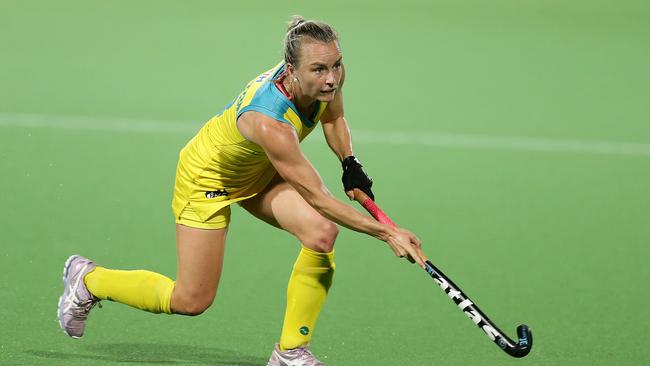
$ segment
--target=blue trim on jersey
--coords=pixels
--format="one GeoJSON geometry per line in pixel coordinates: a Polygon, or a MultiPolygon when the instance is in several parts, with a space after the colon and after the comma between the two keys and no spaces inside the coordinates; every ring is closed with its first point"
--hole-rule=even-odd
{"type": "Polygon", "coordinates": [[[317,115],[320,110],[321,105],[319,101],[311,117],[312,118],[305,118],[298,110],[294,103],[276,87],[274,84],[277,80],[278,76],[284,71],[286,67],[286,63],[283,63],[276,71],[272,76],[269,83],[272,85],[273,92],[287,102],[289,106],[299,117],[305,126],[311,128],[315,123],[314,119],[317,115]]]}
{"type": "Polygon", "coordinates": [[[315,110],[311,118],[305,118],[298,110],[294,103],[276,87],[275,82],[280,74],[284,71],[286,64],[282,64],[270,77],[261,77],[255,81],[265,83],[257,89],[253,97],[248,105],[238,111],[237,118],[243,113],[247,111],[256,111],[268,116],[281,122],[289,124],[293,126],[284,116],[288,109],[292,109],[300,119],[303,124],[309,128],[313,127],[315,123],[314,119],[320,110],[320,101],[315,110]]]}
{"type": "Polygon", "coordinates": [[[271,89],[274,94],[285,101],[286,105],[294,111],[298,115],[301,120],[303,124],[310,128],[316,123],[312,120],[317,115],[320,108],[320,101],[319,104],[310,118],[305,118],[305,116],[301,114],[295,105],[276,87],[274,83],[269,83],[271,89]]]}
{"type": "Polygon", "coordinates": [[[286,99],[280,98],[272,92],[272,89],[276,89],[273,83],[266,81],[264,83],[255,93],[249,104],[240,110],[237,116],[238,118],[243,112],[251,110],[257,111],[277,120],[281,122],[291,124],[284,116],[289,107],[286,99]]]}
{"type": "Polygon", "coordinates": [[[287,65],[283,62],[282,64],[276,71],[272,76],[271,79],[273,82],[277,81],[277,77],[285,70],[286,66],[287,65]]]}

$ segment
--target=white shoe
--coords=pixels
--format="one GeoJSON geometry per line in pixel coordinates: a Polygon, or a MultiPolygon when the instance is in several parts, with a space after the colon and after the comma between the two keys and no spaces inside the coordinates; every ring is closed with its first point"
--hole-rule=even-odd
{"type": "Polygon", "coordinates": [[[95,305],[99,304],[98,298],[89,293],[83,281],[83,277],[96,267],[95,263],[88,259],[78,255],[74,255],[69,257],[65,264],[63,273],[64,291],[62,295],[59,299],[58,308],[58,314],[59,324],[66,334],[73,338],[80,338],[83,336],[86,320],[90,311],[95,305]]]}
{"type": "Polygon", "coordinates": [[[285,351],[281,351],[279,346],[276,342],[274,349],[266,366],[325,366],[325,364],[317,359],[311,352],[308,345],[306,345],[293,349],[285,351]]]}

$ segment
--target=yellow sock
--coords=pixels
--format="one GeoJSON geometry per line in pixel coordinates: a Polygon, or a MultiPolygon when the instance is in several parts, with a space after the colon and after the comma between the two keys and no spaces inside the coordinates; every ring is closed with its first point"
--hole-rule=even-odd
{"type": "Polygon", "coordinates": [[[175,282],[169,278],[160,274],[154,272],[142,270],[125,271],[121,270],[111,270],[98,266],[84,277],[84,282],[89,292],[100,299],[114,301],[128,305],[136,308],[154,313],[164,313],[171,314],[171,297],[175,282]]]}
{"type": "Polygon", "coordinates": [[[335,267],[334,260],[334,250],[330,253],[322,253],[303,247],[296,261],[289,281],[287,293],[287,304],[284,322],[280,340],[280,348],[284,350],[296,348],[309,342],[317,319],[331,284],[335,267]]]}

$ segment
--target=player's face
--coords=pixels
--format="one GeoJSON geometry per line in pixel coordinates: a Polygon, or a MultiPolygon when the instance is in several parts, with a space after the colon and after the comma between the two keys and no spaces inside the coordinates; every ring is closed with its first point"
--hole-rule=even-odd
{"type": "Polygon", "coordinates": [[[337,41],[326,43],[315,41],[304,41],[301,46],[300,54],[298,62],[298,66],[294,71],[294,77],[298,78],[298,83],[302,94],[323,102],[332,102],[339,86],[342,74],[342,56],[337,41]]]}

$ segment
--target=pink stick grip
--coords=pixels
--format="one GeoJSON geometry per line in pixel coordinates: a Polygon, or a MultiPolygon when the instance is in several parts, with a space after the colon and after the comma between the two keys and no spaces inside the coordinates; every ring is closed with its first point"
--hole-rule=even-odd
{"type": "Polygon", "coordinates": [[[376,205],[372,199],[368,198],[362,204],[363,207],[378,221],[385,224],[391,225],[393,227],[397,227],[388,216],[376,205]]]}

